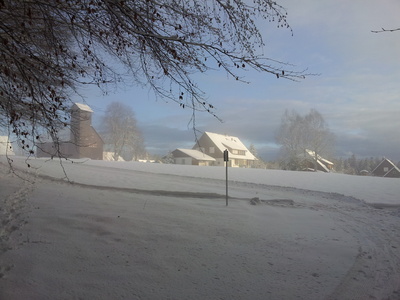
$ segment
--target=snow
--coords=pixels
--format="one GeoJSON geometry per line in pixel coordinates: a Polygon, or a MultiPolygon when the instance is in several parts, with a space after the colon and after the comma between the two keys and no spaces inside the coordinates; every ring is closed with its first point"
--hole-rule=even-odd
{"type": "Polygon", "coordinates": [[[204,161],[215,161],[215,158],[212,157],[202,152],[197,150],[189,149],[178,148],[175,150],[177,150],[188,156],[193,158],[197,160],[204,161]]]}
{"type": "Polygon", "coordinates": [[[244,151],[244,155],[239,155],[232,153],[230,155],[231,158],[244,159],[253,160],[257,159],[254,156],[240,140],[238,137],[225,135],[214,133],[209,132],[205,132],[204,135],[207,135],[218,149],[222,152],[224,152],[224,150],[228,148],[231,152],[234,150],[242,150],[244,151]]]}
{"type": "Polygon", "coordinates": [[[88,105],[81,103],[74,103],[74,106],[76,106],[81,110],[89,112],[93,112],[93,111],[88,105]]]}
{"type": "Polygon", "coordinates": [[[10,173],[6,158],[0,155],[1,230],[0,235],[0,299],[296,299],[400,299],[400,190],[399,179],[355,176],[341,174],[229,168],[229,205],[225,206],[225,168],[159,164],[84,160],[66,161],[12,157],[14,173],[10,173]],[[256,205],[251,205],[249,200],[256,197],[256,205]]]}

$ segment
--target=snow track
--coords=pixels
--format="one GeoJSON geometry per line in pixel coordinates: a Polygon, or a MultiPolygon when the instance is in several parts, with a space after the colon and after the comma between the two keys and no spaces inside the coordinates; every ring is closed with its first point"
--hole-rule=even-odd
{"type": "MultiPolygon", "coordinates": [[[[2,230],[3,253],[0,257],[0,298],[19,299],[91,298],[100,299],[321,299],[377,299],[394,300],[400,298],[400,209],[398,205],[378,202],[369,205],[366,201],[338,193],[284,186],[272,186],[257,182],[230,181],[230,205],[225,207],[224,180],[216,178],[198,177],[186,174],[167,174],[80,164],[67,164],[65,170],[71,182],[67,182],[58,162],[32,162],[29,170],[34,183],[24,182],[9,174],[1,173],[2,219],[5,225],[2,230]],[[27,203],[31,209],[20,215],[27,203]],[[254,203],[250,204],[251,198],[259,198],[254,203]]],[[[23,168],[16,159],[16,167],[23,168]]]]}
{"type": "Polygon", "coordinates": [[[400,220],[394,213],[399,208],[391,207],[393,209],[381,210],[364,206],[356,207],[351,211],[342,209],[337,211],[334,217],[339,226],[343,228],[354,237],[359,246],[358,254],[355,259],[353,265],[348,271],[346,275],[328,299],[400,299],[400,220]]]}

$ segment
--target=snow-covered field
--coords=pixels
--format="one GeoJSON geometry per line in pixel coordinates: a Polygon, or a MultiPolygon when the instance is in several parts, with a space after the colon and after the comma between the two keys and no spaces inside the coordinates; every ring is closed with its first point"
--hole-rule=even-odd
{"type": "Polygon", "coordinates": [[[82,160],[73,162],[56,160],[32,159],[26,162],[23,157],[12,157],[14,173],[10,173],[5,156],[0,158],[0,299],[360,299],[400,299],[400,179],[353,176],[330,173],[311,173],[250,169],[229,169],[229,205],[225,206],[225,168],[82,160]],[[253,206],[249,200],[256,197],[260,199],[253,206]]]}

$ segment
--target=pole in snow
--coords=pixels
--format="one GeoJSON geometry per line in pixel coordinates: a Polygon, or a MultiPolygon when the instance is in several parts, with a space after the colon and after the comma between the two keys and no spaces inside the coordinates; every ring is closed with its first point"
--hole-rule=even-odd
{"type": "Polygon", "coordinates": [[[226,165],[226,206],[228,206],[228,160],[229,162],[228,150],[224,150],[224,161],[226,165]]]}

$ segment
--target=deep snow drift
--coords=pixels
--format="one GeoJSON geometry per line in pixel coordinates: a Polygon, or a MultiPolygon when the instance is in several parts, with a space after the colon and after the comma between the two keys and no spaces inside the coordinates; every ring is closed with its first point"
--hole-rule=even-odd
{"type": "Polygon", "coordinates": [[[19,157],[12,157],[15,174],[9,172],[5,157],[0,157],[0,222],[0,299],[400,299],[400,179],[351,176],[339,174],[311,173],[247,169],[229,169],[229,206],[225,207],[225,168],[79,160],[74,163],[40,159],[27,161],[19,157]],[[261,200],[251,205],[250,199],[255,197],[261,200]]]}

